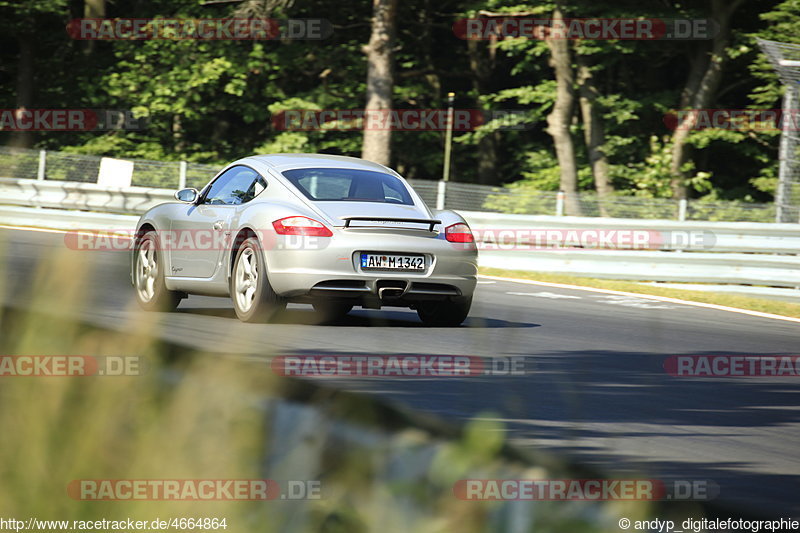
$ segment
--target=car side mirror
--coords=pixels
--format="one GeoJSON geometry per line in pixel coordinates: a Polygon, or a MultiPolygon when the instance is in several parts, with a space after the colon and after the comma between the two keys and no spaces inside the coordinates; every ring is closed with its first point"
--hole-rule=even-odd
{"type": "Polygon", "coordinates": [[[174,196],[176,200],[187,203],[195,203],[199,197],[199,193],[197,189],[191,188],[186,188],[180,190],[176,192],[174,196]]]}

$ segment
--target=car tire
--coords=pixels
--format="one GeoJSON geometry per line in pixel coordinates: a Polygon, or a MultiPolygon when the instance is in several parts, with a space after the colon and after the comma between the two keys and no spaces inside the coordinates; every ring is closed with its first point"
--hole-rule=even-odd
{"type": "Polygon", "coordinates": [[[264,323],[274,318],[285,309],[286,303],[274,290],[269,282],[263,251],[257,238],[251,237],[243,242],[237,251],[231,278],[231,296],[236,314],[241,321],[249,323],[264,323]]]}
{"type": "Polygon", "coordinates": [[[468,317],[472,301],[472,297],[444,301],[422,302],[417,305],[417,312],[424,325],[432,327],[453,327],[458,326],[468,317]]]}
{"type": "Polygon", "coordinates": [[[353,305],[346,302],[331,301],[325,300],[315,301],[312,305],[319,318],[320,322],[325,323],[334,322],[343,318],[352,310],[353,305]]]}
{"type": "Polygon", "coordinates": [[[133,283],[135,290],[135,296],[140,307],[147,311],[154,311],[167,312],[175,310],[183,297],[182,293],[167,289],[165,281],[165,273],[166,267],[159,249],[159,244],[155,231],[148,231],[136,243],[134,251],[133,283]]]}

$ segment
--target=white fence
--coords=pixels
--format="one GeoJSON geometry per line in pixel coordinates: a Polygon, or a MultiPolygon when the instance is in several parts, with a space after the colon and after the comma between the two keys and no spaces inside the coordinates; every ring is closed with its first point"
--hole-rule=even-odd
{"type": "MultiPolygon", "coordinates": [[[[775,205],[736,201],[717,201],[693,200],[677,202],[671,199],[616,195],[601,200],[593,192],[584,191],[576,194],[582,217],[597,217],[692,220],[705,221],[732,221],[773,222],[776,216],[775,205]]],[[[410,179],[411,184],[430,206],[449,209],[541,215],[558,215],[564,212],[563,197],[557,192],[532,190],[528,188],[492,186],[455,181],[443,182],[425,179],[410,179]]],[[[30,150],[0,147],[0,176],[47,181],[97,183],[102,157],[58,151],[30,150]]],[[[132,159],[131,186],[174,189],[186,186],[200,188],[210,180],[219,168],[211,165],[185,162],[132,159]]],[[[791,220],[798,220],[800,209],[784,211],[791,220]]]]}

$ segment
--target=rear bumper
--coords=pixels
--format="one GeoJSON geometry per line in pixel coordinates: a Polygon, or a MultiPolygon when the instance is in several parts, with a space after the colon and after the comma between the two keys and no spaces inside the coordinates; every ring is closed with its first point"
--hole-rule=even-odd
{"type": "Polygon", "coordinates": [[[477,267],[477,251],[474,245],[457,244],[446,241],[443,236],[423,231],[378,232],[367,230],[336,230],[331,238],[317,240],[317,247],[291,249],[291,242],[278,242],[264,252],[272,287],[280,295],[294,301],[307,301],[319,298],[344,299],[369,304],[408,306],[420,301],[436,299],[471,298],[476,285],[477,267]],[[420,254],[425,256],[425,270],[412,272],[396,271],[369,271],[361,268],[360,257],[361,252],[396,254],[420,254]]]}

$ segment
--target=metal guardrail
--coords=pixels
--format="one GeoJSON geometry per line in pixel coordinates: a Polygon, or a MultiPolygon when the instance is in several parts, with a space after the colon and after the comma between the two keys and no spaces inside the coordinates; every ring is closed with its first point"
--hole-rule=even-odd
{"type": "Polygon", "coordinates": [[[127,231],[133,230],[139,217],[134,215],[126,215],[59,209],[35,208],[0,205],[0,225],[20,227],[27,227],[64,230],[99,230],[110,231],[114,230],[127,231]]]}
{"type": "Polygon", "coordinates": [[[800,288],[800,259],[796,256],[777,256],[750,254],[723,254],[594,250],[590,251],[539,250],[535,251],[481,251],[480,256],[481,266],[499,269],[560,273],[606,279],[719,284],[756,285],[777,287],[800,288]]]}
{"type": "Polygon", "coordinates": [[[58,181],[44,181],[25,179],[0,178],[0,204],[23,206],[95,211],[110,213],[139,214],[156,205],[172,200],[174,191],[166,189],[156,189],[141,187],[109,188],[89,183],[58,181]]]}
{"type": "Polygon", "coordinates": [[[569,274],[596,278],[670,282],[728,284],[800,288],[800,226],[792,224],[730,222],[681,222],[669,220],[657,220],[538,216],[475,212],[460,212],[479,236],[487,232],[495,238],[498,230],[507,230],[513,236],[515,230],[536,231],[561,230],[561,235],[571,230],[640,231],[659,234],[660,250],[619,250],[580,248],[549,248],[518,246],[497,247],[493,241],[486,243],[480,254],[480,266],[504,269],[569,274]],[[704,245],[689,252],[680,243],[688,242],[684,235],[699,234],[704,245]]]}
{"type": "Polygon", "coordinates": [[[681,246],[679,237],[690,235],[703,238],[705,245],[700,251],[722,252],[800,254],[800,224],[755,223],[745,222],[711,222],[609,218],[581,217],[563,217],[532,215],[513,215],[497,213],[458,211],[470,224],[473,230],[522,230],[617,230],[657,232],[664,236],[662,250],[683,250],[691,247],[681,246]]]}
{"type": "MultiPolygon", "coordinates": [[[[679,232],[702,232],[715,240],[701,251],[675,251],[673,246],[664,249],[674,251],[555,248],[541,249],[483,249],[480,254],[480,266],[517,270],[566,273],[600,278],[676,282],[751,285],[800,288],[800,226],[794,224],[703,222],[519,215],[465,211],[461,213],[475,230],[517,229],[528,230],[642,230],[672,234],[679,232]]],[[[135,187],[114,189],[83,183],[0,178],[0,203],[12,206],[0,208],[0,223],[71,229],[133,229],[136,217],[97,213],[140,214],[153,206],[173,199],[172,190],[135,187]],[[58,208],[54,209],[24,209],[31,207],[58,208]]]]}

